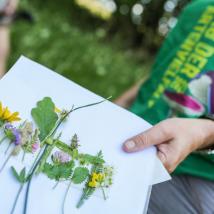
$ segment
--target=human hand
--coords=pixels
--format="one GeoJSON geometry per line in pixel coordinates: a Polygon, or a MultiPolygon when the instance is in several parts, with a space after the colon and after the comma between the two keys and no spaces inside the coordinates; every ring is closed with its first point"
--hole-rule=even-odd
{"type": "Polygon", "coordinates": [[[208,147],[214,143],[214,122],[209,120],[201,119],[191,119],[171,118],[173,119],[168,119],[161,122],[150,129],[134,137],[127,140],[123,145],[124,151],[130,153],[140,151],[144,149],[153,145],[157,146],[157,154],[159,158],[163,164],[170,173],[173,172],[180,162],[184,160],[190,153],[198,149],[202,149],[208,147]]]}

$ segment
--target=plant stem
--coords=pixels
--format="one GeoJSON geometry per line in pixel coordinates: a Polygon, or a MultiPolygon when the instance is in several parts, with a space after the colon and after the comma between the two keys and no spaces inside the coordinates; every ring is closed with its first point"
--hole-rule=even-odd
{"type": "Polygon", "coordinates": [[[107,200],[106,194],[104,188],[102,186],[101,188],[104,200],[107,200]]]}
{"type": "MultiPolygon", "coordinates": [[[[76,206],[76,208],[80,208],[84,203],[84,201],[89,199],[89,197],[93,194],[96,189],[96,188],[89,187],[88,184],[89,180],[88,182],[86,182],[84,190],[83,188],[83,193],[79,201],[76,206]]],[[[99,163],[97,163],[93,165],[91,169],[91,174],[90,172],[91,176],[93,172],[94,173],[95,172],[96,173],[100,172],[100,167],[103,165],[99,163]]],[[[102,156],[102,152],[100,151],[96,156],[97,158],[101,158],[102,156]]]]}
{"type": "Polygon", "coordinates": [[[81,106],[74,108],[72,107],[70,111],[69,111],[63,116],[58,124],[55,129],[53,133],[54,133],[65,119],[73,112],[80,109],[84,108],[89,107],[100,104],[111,98],[111,97],[108,98],[98,102],[93,103],[86,105],[81,106]]]}
{"type": "MultiPolygon", "coordinates": [[[[41,149],[36,157],[36,158],[30,170],[26,180],[27,184],[26,194],[25,195],[24,210],[24,214],[28,213],[27,212],[27,208],[28,200],[29,191],[31,183],[31,182],[33,175],[37,168],[40,163],[41,159],[42,161],[43,156],[46,152],[49,146],[50,145],[46,144],[44,149],[41,149]]],[[[41,143],[41,145],[44,144],[44,143],[54,132],[56,128],[56,126],[46,137],[41,143]]]]}
{"type": "Polygon", "coordinates": [[[43,151],[41,156],[39,158],[37,162],[33,167],[31,172],[29,172],[29,176],[28,174],[26,181],[27,181],[27,187],[25,196],[24,209],[24,214],[27,214],[27,210],[28,198],[30,187],[32,179],[34,173],[37,168],[38,164],[39,166],[40,161],[45,153],[49,145],[45,145],[45,147],[43,151]]]}
{"type": "Polygon", "coordinates": [[[54,189],[59,185],[60,181],[57,181],[53,187],[52,189],[54,189]]]}
{"type": "MultiPolygon", "coordinates": [[[[26,180],[27,182],[27,187],[25,196],[24,209],[24,214],[27,214],[27,210],[28,198],[30,187],[33,175],[37,168],[45,153],[49,146],[50,145],[46,144],[44,149],[41,155],[40,154],[40,158],[39,155],[38,155],[32,167],[32,170],[30,170],[29,175],[28,175],[26,180]],[[38,162],[37,160],[38,158],[38,162]]],[[[84,108],[96,105],[103,103],[106,99],[99,102],[94,103],[82,106],[81,106],[74,108],[72,107],[70,111],[65,114],[56,124],[56,125],[46,137],[42,142],[41,145],[49,138],[54,136],[55,133],[60,126],[71,113],[82,108],[84,108]]],[[[106,98],[109,99],[111,98],[106,98]]]]}
{"type": "MultiPolygon", "coordinates": [[[[42,154],[40,157],[40,155],[42,152],[45,153],[45,150],[48,145],[45,145],[47,146],[43,149],[40,149],[39,153],[38,153],[34,162],[32,165],[31,170],[30,168],[29,174],[26,179],[26,183],[27,181],[28,183],[26,194],[27,196],[25,197],[24,212],[25,214],[27,210],[28,197],[30,184],[31,184],[31,178],[38,165],[40,161],[41,158],[42,160],[42,154]]],[[[17,201],[23,188],[24,187],[20,188],[20,191],[18,195],[17,193],[17,197],[16,201],[17,201]]],[[[22,185],[23,187],[25,183],[23,183],[22,185]]]]}
{"type": "Polygon", "coordinates": [[[38,174],[41,172],[42,172],[43,169],[46,162],[46,161],[51,153],[55,146],[55,141],[53,144],[49,145],[48,146],[48,147],[44,153],[43,153],[41,158],[40,161],[40,162],[37,168],[35,173],[38,174]]]}
{"type": "MultiPolygon", "coordinates": [[[[40,150],[35,159],[30,170],[30,172],[33,170],[34,166],[37,162],[42,153],[43,153],[44,149],[42,148],[40,150]]],[[[51,137],[51,135],[55,129],[56,125],[45,138],[45,139],[42,140],[41,144],[41,148],[42,147],[42,145],[44,145],[44,144],[49,137],[51,137]]],[[[56,123],[58,124],[60,121],[60,120],[56,123]]]]}
{"type": "Polygon", "coordinates": [[[0,144],[2,144],[5,139],[6,141],[7,136],[5,136],[0,140],[0,144]]]}
{"type": "MultiPolygon", "coordinates": [[[[55,133],[64,120],[73,112],[82,108],[89,107],[91,106],[100,104],[111,98],[111,97],[108,98],[99,102],[94,103],[82,106],[75,108],[72,107],[70,111],[66,114],[58,121],[56,125],[46,137],[41,143],[41,145],[44,144],[47,139],[55,134],[55,133]]],[[[35,160],[33,164],[33,166],[35,165],[42,151],[41,149],[35,160]]]]}
{"type": "Polygon", "coordinates": [[[27,152],[23,151],[22,162],[24,162],[25,157],[26,153],[27,152]]]}
{"type": "Polygon", "coordinates": [[[12,151],[10,155],[8,155],[8,156],[4,163],[3,164],[0,170],[0,174],[1,173],[8,162],[11,156],[12,156],[12,151]]]}
{"type": "Polygon", "coordinates": [[[70,187],[72,183],[72,179],[69,183],[68,188],[67,186],[66,192],[63,199],[62,210],[62,214],[66,213],[65,212],[65,204],[66,200],[70,187]]]}
{"type": "Polygon", "coordinates": [[[14,202],[12,209],[10,213],[11,214],[13,214],[15,210],[16,206],[17,203],[22,190],[24,186],[24,184],[22,183],[19,189],[14,202]]]}
{"type": "Polygon", "coordinates": [[[62,124],[60,123],[61,121],[61,119],[57,119],[59,120],[57,121],[55,126],[50,132],[42,141],[40,144],[41,144],[41,147],[44,145],[48,138],[49,138],[54,134],[57,129],[56,126],[57,128],[58,124],[62,124]]]}
{"type": "Polygon", "coordinates": [[[41,155],[41,154],[44,150],[45,149],[41,148],[38,154],[37,154],[35,159],[30,170],[28,171],[31,172],[34,166],[41,155]]]}
{"type": "Polygon", "coordinates": [[[12,142],[10,142],[6,150],[5,151],[5,156],[12,145],[12,142]]]}
{"type": "Polygon", "coordinates": [[[92,192],[92,189],[93,189],[94,192],[95,188],[89,188],[90,187],[88,187],[81,197],[79,201],[76,206],[76,208],[80,209],[79,208],[84,204],[84,202],[87,198],[91,190],[92,192]]]}

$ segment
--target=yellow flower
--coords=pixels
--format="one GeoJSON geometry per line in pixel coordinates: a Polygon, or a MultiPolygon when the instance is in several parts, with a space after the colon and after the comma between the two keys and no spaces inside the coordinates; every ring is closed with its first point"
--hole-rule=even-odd
{"type": "Polygon", "coordinates": [[[96,180],[98,179],[98,174],[97,173],[93,173],[92,176],[92,181],[93,179],[96,180]]]}
{"type": "Polygon", "coordinates": [[[97,186],[97,182],[95,181],[90,181],[88,184],[89,187],[95,188],[97,186]]]}
{"type": "Polygon", "coordinates": [[[19,113],[17,112],[11,113],[9,109],[7,108],[9,107],[5,107],[5,109],[0,101],[0,120],[3,122],[9,122],[20,121],[21,119],[19,117],[19,113]]]}
{"type": "Polygon", "coordinates": [[[104,174],[100,173],[93,173],[91,179],[91,180],[88,184],[89,187],[93,187],[94,188],[98,186],[98,184],[99,184],[103,181],[104,177],[104,174]]]}

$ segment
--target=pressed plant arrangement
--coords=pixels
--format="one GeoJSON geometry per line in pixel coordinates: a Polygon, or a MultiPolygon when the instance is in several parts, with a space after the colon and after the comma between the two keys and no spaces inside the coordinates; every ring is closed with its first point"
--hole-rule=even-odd
{"type": "Polygon", "coordinates": [[[31,114],[34,122],[26,121],[22,121],[18,112],[11,113],[8,107],[4,107],[0,101],[0,125],[2,136],[0,140],[0,144],[7,144],[6,149],[3,155],[6,155],[5,160],[0,167],[0,176],[11,157],[21,154],[21,160],[24,164],[25,156],[34,154],[33,162],[30,168],[24,167],[19,173],[12,165],[11,168],[12,174],[20,184],[15,200],[11,205],[11,214],[14,212],[21,193],[26,185],[23,214],[27,214],[29,197],[30,193],[30,188],[32,184],[32,178],[42,173],[50,179],[55,181],[55,185],[53,187],[53,192],[59,183],[64,182],[67,184],[66,191],[64,195],[62,207],[62,213],[66,213],[64,209],[66,201],[71,185],[84,185],[81,197],[75,207],[79,208],[83,205],[85,201],[89,199],[97,189],[100,189],[103,195],[105,201],[107,198],[106,191],[112,184],[114,171],[113,167],[106,164],[104,158],[102,151],[100,151],[95,155],[81,153],[79,150],[80,143],[77,134],[71,136],[69,144],[62,141],[61,138],[62,133],[59,133],[58,130],[62,123],[65,123],[70,114],[80,109],[100,104],[106,100],[103,100],[99,102],[77,107],[73,106],[70,110],[59,110],[50,97],[46,97],[37,103],[36,107],[32,109],[31,114]],[[14,126],[14,122],[18,123],[18,125],[14,126]]]}

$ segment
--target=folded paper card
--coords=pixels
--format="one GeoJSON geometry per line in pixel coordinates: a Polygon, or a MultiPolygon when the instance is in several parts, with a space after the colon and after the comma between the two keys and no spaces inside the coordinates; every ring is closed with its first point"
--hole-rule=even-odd
{"type": "MultiPolygon", "coordinates": [[[[102,150],[106,163],[114,168],[113,184],[108,189],[108,196],[107,200],[103,200],[102,193],[97,190],[80,209],[76,205],[81,197],[83,188],[85,184],[79,185],[72,185],[68,192],[66,202],[64,205],[64,213],[81,214],[93,214],[91,213],[114,214],[120,213],[127,214],[141,214],[146,211],[148,200],[151,185],[168,180],[170,177],[156,157],[156,149],[152,147],[141,152],[133,154],[127,154],[122,151],[121,146],[124,141],[130,137],[151,127],[151,125],[142,119],[108,101],[105,101],[98,105],[94,105],[89,108],[80,109],[70,114],[68,119],[57,129],[58,134],[62,133],[60,139],[69,145],[72,136],[77,134],[81,145],[80,152],[88,153],[93,155],[102,150]]],[[[97,102],[104,100],[101,97],[48,69],[22,56],[18,61],[0,82],[0,101],[9,107],[10,111],[19,111],[21,119],[32,121],[31,109],[36,106],[37,102],[45,97],[50,97],[53,101],[58,109],[69,109],[97,102]]],[[[43,174],[39,174],[32,177],[27,206],[27,214],[47,213],[56,214],[62,213],[62,202],[69,182],[59,181],[57,187],[53,188],[56,182],[43,174]]],[[[8,214],[10,213],[20,187],[20,183],[15,179],[12,173],[11,165],[19,172],[24,167],[29,170],[35,159],[35,154],[27,154],[23,162],[22,158],[23,154],[20,154],[9,159],[9,160],[0,174],[0,213],[8,214]]],[[[26,186],[24,184],[13,213],[19,214],[23,213],[26,197],[26,186]]],[[[0,163],[4,163],[7,157],[4,152],[7,145],[3,143],[0,147],[0,163]]]]}

